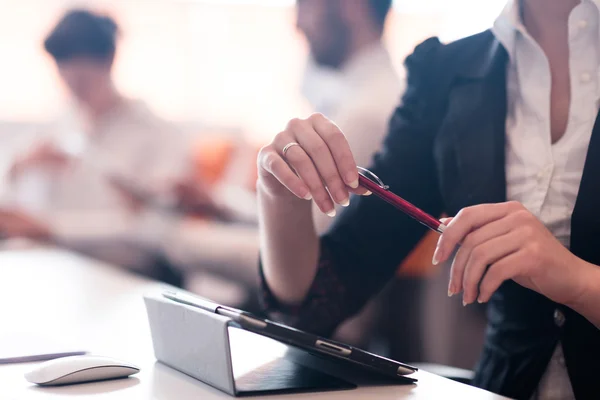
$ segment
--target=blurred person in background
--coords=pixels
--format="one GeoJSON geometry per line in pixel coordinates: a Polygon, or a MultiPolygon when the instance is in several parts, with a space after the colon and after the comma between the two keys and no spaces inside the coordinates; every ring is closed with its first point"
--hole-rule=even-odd
{"type": "Polygon", "coordinates": [[[163,279],[165,271],[150,271],[158,258],[155,248],[167,233],[173,216],[168,213],[156,211],[158,202],[176,202],[183,197],[187,205],[214,215],[220,212],[200,185],[184,184],[189,167],[188,145],[178,130],[152,112],[143,101],[130,99],[121,94],[113,81],[113,65],[117,50],[118,26],[112,18],[85,10],[73,10],[66,13],[44,41],[44,49],[55,61],[59,75],[75,103],[70,113],[57,124],[56,131],[47,136],[33,150],[16,161],[11,172],[15,192],[29,191],[18,195],[13,208],[0,212],[0,231],[5,238],[15,236],[51,239],[62,245],[163,279]]]}
{"type": "MultiPolygon", "coordinates": [[[[310,51],[309,59],[304,75],[301,89],[303,95],[316,111],[337,122],[345,134],[358,162],[366,165],[379,147],[386,132],[389,118],[403,90],[403,84],[382,41],[386,19],[391,7],[392,0],[297,0],[297,27],[307,40],[310,51]]],[[[332,219],[315,209],[314,217],[317,230],[322,233],[330,226],[332,219]]]]}

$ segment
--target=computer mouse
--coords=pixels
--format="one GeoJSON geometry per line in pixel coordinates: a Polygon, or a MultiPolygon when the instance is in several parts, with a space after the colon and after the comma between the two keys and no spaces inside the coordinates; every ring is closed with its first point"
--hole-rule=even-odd
{"type": "Polygon", "coordinates": [[[129,363],[111,358],[88,355],[80,355],[60,358],[42,363],[31,371],[25,374],[26,381],[42,386],[65,385],[121,378],[124,378],[139,372],[139,368],[129,363]]]}

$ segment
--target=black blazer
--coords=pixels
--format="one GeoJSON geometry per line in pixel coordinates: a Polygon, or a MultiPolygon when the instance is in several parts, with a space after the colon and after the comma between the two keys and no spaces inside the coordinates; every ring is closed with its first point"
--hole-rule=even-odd
{"type": "MultiPolygon", "coordinates": [[[[455,215],[460,209],[471,205],[506,201],[505,153],[506,89],[507,53],[489,30],[444,46],[435,38],[425,41],[407,58],[408,88],[390,123],[390,130],[381,152],[377,154],[370,168],[395,192],[433,215],[455,215]]],[[[600,359],[600,331],[584,318],[573,311],[509,280],[493,295],[488,307],[489,322],[483,354],[476,370],[475,385],[514,398],[529,399],[534,392],[558,342],[562,342],[569,375],[577,398],[600,398],[600,380],[597,376],[600,359]]],[[[275,301],[265,286],[267,307],[293,314],[297,327],[327,335],[344,319],[358,311],[372,295],[393,277],[396,267],[425,234],[425,228],[372,196],[354,198],[322,240],[320,265],[315,282],[305,303],[295,310],[287,310],[275,301]]],[[[572,220],[571,252],[590,262],[600,266],[600,126],[597,119],[589,149],[582,180],[572,220]]]]}

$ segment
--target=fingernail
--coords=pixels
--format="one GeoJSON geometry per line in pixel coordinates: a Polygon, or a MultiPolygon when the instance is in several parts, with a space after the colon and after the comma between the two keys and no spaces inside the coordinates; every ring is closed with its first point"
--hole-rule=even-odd
{"type": "Polygon", "coordinates": [[[468,303],[464,300],[463,299],[462,305],[463,303],[463,307],[466,307],[468,303]]]}
{"type": "Polygon", "coordinates": [[[450,219],[452,218],[441,218],[439,221],[446,225],[448,221],[452,220],[450,219]]]}
{"type": "Polygon", "coordinates": [[[334,209],[330,211],[325,214],[332,218],[336,216],[336,210],[334,209]]]}
{"type": "Polygon", "coordinates": [[[361,195],[364,196],[368,196],[372,195],[372,192],[370,191],[366,191],[366,192],[361,195]]]}
{"type": "Polygon", "coordinates": [[[477,301],[479,304],[483,304],[485,302],[480,298],[478,298],[477,301]]]}
{"type": "Polygon", "coordinates": [[[349,174],[348,178],[350,178],[347,180],[351,180],[349,184],[350,187],[354,189],[358,188],[359,184],[359,183],[358,179],[355,179],[353,174],[351,177],[349,174]]]}
{"type": "Polygon", "coordinates": [[[432,260],[432,264],[434,265],[438,265],[441,256],[441,252],[439,247],[436,247],[432,260]]]}
{"type": "Polygon", "coordinates": [[[308,200],[312,200],[312,196],[311,193],[309,193],[303,197],[305,198],[303,199],[308,200]]]}
{"type": "Polygon", "coordinates": [[[347,197],[344,201],[340,202],[340,206],[341,205],[344,207],[348,207],[350,203],[350,199],[348,198],[347,197]]]}
{"type": "Polygon", "coordinates": [[[448,296],[451,297],[452,297],[455,293],[454,289],[452,285],[452,281],[449,282],[448,291],[448,296]]]}

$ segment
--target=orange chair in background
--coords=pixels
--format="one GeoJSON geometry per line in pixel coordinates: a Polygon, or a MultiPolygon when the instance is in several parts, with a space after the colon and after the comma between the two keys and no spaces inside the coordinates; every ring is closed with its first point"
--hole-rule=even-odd
{"type": "Polygon", "coordinates": [[[201,140],[194,146],[193,153],[193,166],[195,178],[211,186],[216,184],[219,180],[223,178],[226,170],[233,157],[235,145],[231,139],[214,134],[214,136],[201,140]]]}
{"type": "Polygon", "coordinates": [[[438,233],[430,231],[426,235],[417,245],[402,263],[398,271],[397,276],[402,277],[415,277],[428,278],[438,273],[440,267],[432,265],[432,257],[439,237],[438,233]]]}

